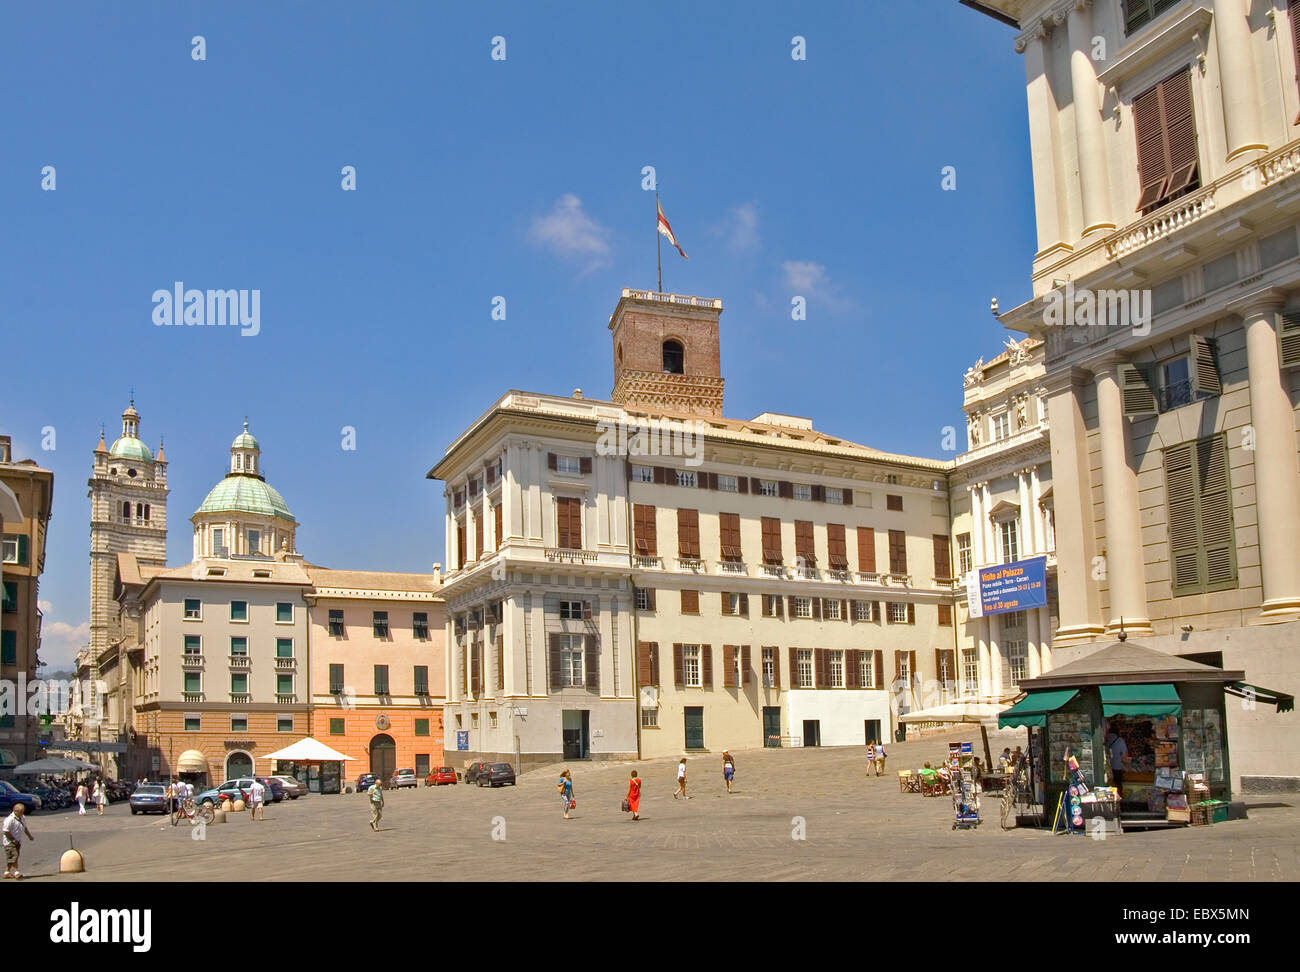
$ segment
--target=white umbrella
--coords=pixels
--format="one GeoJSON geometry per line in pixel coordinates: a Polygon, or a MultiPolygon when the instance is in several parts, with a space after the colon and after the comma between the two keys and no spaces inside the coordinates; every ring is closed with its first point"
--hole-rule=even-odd
{"type": "Polygon", "coordinates": [[[354,760],[354,758],[338,752],[310,737],[304,738],[279,751],[259,757],[263,759],[302,763],[309,762],[328,762],[348,760],[354,760]]]}
{"type": "Polygon", "coordinates": [[[59,773],[66,772],[67,768],[62,760],[54,757],[47,757],[18,765],[13,769],[16,775],[40,774],[45,773],[59,773]]]}

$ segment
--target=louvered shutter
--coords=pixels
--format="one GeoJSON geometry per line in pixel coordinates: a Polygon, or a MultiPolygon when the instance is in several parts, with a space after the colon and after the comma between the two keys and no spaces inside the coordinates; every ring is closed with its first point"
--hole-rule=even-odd
{"type": "Polygon", "coordinates": [[[854,650],[845,650],[844,657],[845,687],[851,689],[857,687],[857,671],[858,673],[857,658],[858,652],[854,650]]]}
{"type": "Polygon", "coordinates": [[[1158,412],[1155,394],[1148,366],[1129,363],[1121,363],[1118,370],[1124,415],[1131,417],[1153,415],[1158,412]]]}
{"type": "Polygon", "coordinates": [[[915,685],[918,680],[918,675],[915,651],[908,651],[909,663],[908,668],[910,681],[915,685]]]}
{"type": "Polygon", "coordinates": [[[1205,587],[1208,592],[1236,586],[1235,548],[1226,441],[1224,436],[1202,438],[1197,444],[1200,521],[1205,573],[1205,587]]]}
{"type": "Polygon", "coordinates": [[[657,642],[650,642],[649,647],[648,685],[659,686],[661,682],[659,647],[657,642]]]}
{"type": "Polygon", "coordinates": [[[779,689],[781,685],[779,650],[778,646],[772,646],[773,674],[773,683],[772,688],[779,689]]]}
{"type": "Polygon", "coordinates": [[[850,603],[846,598],[841,600],[840,620],[845,622],[849,621],[849,607],[850,603]]]}
{"type": "Polygon", "coordinates": [[[496,550],[500,548],[503,542],[503,505],[500,503],[494,505],[493,509],[494,521],[494,533],[496,550]]]}
{"type": "Polygon", "coordinates": [[[653,469],[653,482],[656,484],[666,484],[666,471],[664,467],[656,466],[653,469]]]}
{"type": "Polygon", "coordinates": [[[892,530],[888,531],[889,542],[890,572],[896,574],[907,574],[906,536],[906,532],[902,530],[892,530]]]}
{"type": "Polygon", "coordinates": [[[557,470],[558,466],[556,453],[550,452],[548,455],[548,468],[551,470],[557,470]]]}
{"type": "Polygon", "coordinates": [[[586,670],[586,689],[599,691],[599,666],[600,654],[598,638],[587,634],[584,638],[584,662],[586,670]]]}
{"type": "Polygon", "coordinates": [[[749,617],[749,606],[747,593],[741,593],[739,596],[739,603],[740,615],[743,617],[749,617]]]}
{"type": "Polygon", "coordinates": [[[684,686],[683,665],[683,644],[674,642],[673,650],[674,683],[676,687],[680,688],[684,686]]]}
{"type": "Polygon", "coordinates": [[[735,662],[736,646],[730,645],[723,645],[724,661],[724,687],[736,687],[735,674],[735,662]]]}
{"type": "Polygon", "coordinates": [[[781,564],[783,559],[781,549],[780,519],[772,517],[761,517],[763,556],[764,562],[768,564],[781,564]]]}
{"type": "Polygon", "coordinates": [[[1300,315],[1284,314],[1277,314],[1275,318],[1275,328],[1278,335],[1280,364],[1282,368],[1292,368],[1300,365],[1300,315]]]}
{"type": "Polygon", "coordinates": [[[1147,211],[1198,183],[1198,162],[1195,123],[1192,103],[1190,69],[1182,69],[1134,99],[1133,110],[1137,143],[1140,192],[1137,211],[1147,211]]]}
{"type": "Polygon", "coordinates": [[[932,535],[932,540],[934,551],[934,575],[936,579],[951,579],[950,552],[948,536],[944,535],[932,535]]]}
{"type": "Polygon", "coordinates": [[[778,618],[784,619],[784,615],[783,611],[784,607],[784,599],[779,595],[774,595],[775,601],[775,616],[778,618]]]}
{"type": "Polygon", "coordinates": [[[749,477],[743,476],[737,476],[737,489],[740,494],[749,494],[749,477]]]}
{"type": "Polygon", "coordinates": [[[877,650],[872,652],[873,656],[874,679],[873,688],[880,689],[884,687],[883,658],[883,651],[877,650]]]}
{"type": "Polygon", "coordinates": [[[1167,192],[1170,197],[1185,190],[1196,182],[1198,166],[1197,140],[1192,100],[1190,69],[1184,69],[1161,82],[1163,118],[1169,155],[1170,181],[1167,192]]]}
{"type": "Polygon", "coordinates": [[[883,617],[882,606],[882,602],[872,602],[872,620],[876,622],[881,622],[883,617]]]}
{"type": "Polygon", "coordinates": [[[711,645],[700,645],[702,681],[703,688],[712,688],[713,683],[712,679],[713,673],[711,645]]]}
{"type": "Polygon", "coordinates": [[[870,527],[857,527],[858,553],[858,571],[864,573],[876,573],[876,563],[874,529],[870,527]]]}
{"type": "Polygon", "coordinates": [[[1163,196],[1169,175],[1160,110],[1160,90],[1158,85],[1134,98],[1132,109],[1137,142],[1138,178],[1140,190],[1136,211],[1143,211],[1151,207],[1163,196]]]}
{"type": "Polygon", "coordinates": [[[588,600],[584,600],[582,609],[583,613],[582,617],[584,621],[588,621],[592,619],[592,615],[593,611],[592,606],[592,602],[588,600]]]}
{"type": "MultiPolygon", "coordinates": [[[[1296,68],[1295,78],[1300,85],[1300,0],[1288,0],[1288,15],[1291,23],[1293,52],[1296,68]]],[[[1300,124],[1300,117],[1299,115],[1293,124],[1300,124]]]]}
{"type": "Polygon", "coordinates": [[[915,604],[910,602],[907,605],[907,624],[915,624],[915,604]]]}
{"type": "Polygon", "coordinates": [[[796,556],[802,559],[806,567],[816,567],[816,560],[813,530],[813,523],[809,521],[801,521],[795,520],[796,556]]]}
{"type": "Polygon", "coordinates": [[[761,481],[755,477],[750,477],[750,484],[751,492],[756,495],[761,495],[761,481]]]}
{"type": "Polygon", "coordinates": [[[847,488],[842,490],[843,505],[849,506],[853,505],[853,490],[847,488]]]}
{"type": "Polygon", "coordinates": [[[798,675],[798,649],[791,646],[788,650],[789,674],[789,687],[793,689],[801,687],[798,675]]]}
{"type": "Polygon", "coordinates": [[[828,554],[829,567],[834,570],[843,570],[848,568],[844,524],[827,523],[828,554]]]}
{"type": "Polygon", "coordinates": [[[1171,550],[1171,578],[1172,592],[1176,595],[1197,592],[1200,588],[1199,550],[1193,444],[1189,443],[1166,449],[1164,458],[1168,506],[1168,527],[1171,550]]]}
{"type": "Polygon", "coordinates": [[[551,633],[548,637],[549,643],[550,665],[550,691],[555,692],[561,688],[562,671],[561,656],[561,636],[557,633],[551,633]]]}
{"type": "Polygon", "coordinates": [[[476,546],[475,551],[476,558],[481,558],[484,552],[484,524],[483,517],[478,514],[474,514],[475,542],[476,546]]]}
{"type": "Polygon", "coordinates": [[[638,642],[637,649],[637,682],[638,688],[653,685],[651,653],[649,642],[638,642]]]}
{"type": "Polygon", "coordinates": [[[821,484],[812,484],[811,491],[812,500],[818,502],[825,502],[825,487],[821,484]]]}
{"type": "Polygon", "coordinates": [[[694,509],[677,509],[678,526],[679,556],[683,558],[698,558],[700,554],[699,545],[698,511],[694,509]]]}
{"type": "Polygon", "coordinates": [[[793,498],[793,494],[792,483],[788,481],[778,481],[778,495],[782,498],[793,498]]]}
{"type": "Polygon", "coordinates": [[[580,457],[579,461],[580,465],[580,473],[585,474],[590,474],[592,471],[592,459],[589,457],[580,457]]]}
{"type": "Polygon", "coordinates": [[[814,652],[815,674],[815,684],[817,689],[825,689],[828,685],[828,674],[827,670],[828,666],[827,649],[816,649],[814,652]]]}
{"type": "Polygon", "coordinates": [[[752,675],[750,645],[743,645],[741,648],[741,659],[742,685],[751,685],[753,680],[752,675]]]}
{"type": "Polygon", "coordinates": [[[822,598],[812,597],[811,600],[813,619],[819,621],[823,618],[822,603],[822,598]]]}
{"type": "Polygon", "coordinates": [[[1193,395],[1197,397],[1221,395],[1222,390],[1221,380],[1217,363],[1217,342],[1197,334],[1191,334],[1189,338],[1191,357],[1191,379],[1193,395]]]}
{"type": "Polygon", "coordinates": [[[655,610],[656,604],[656,593],[655,589],[646,589],[647,597],[647,610],[655,610]]]}
{"type": "Polygon", "coordinates": [[[497,675],[496,686],[498,690],[504,690],[504,636],[498,636],[496,640],[496,669],[497,675]]]}

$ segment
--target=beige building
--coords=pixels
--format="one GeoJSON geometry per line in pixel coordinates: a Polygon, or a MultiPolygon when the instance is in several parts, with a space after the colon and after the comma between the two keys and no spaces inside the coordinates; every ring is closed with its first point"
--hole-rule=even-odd
{"type": "MultiPolygon", "coordinates": [[[[1039,249],[1033,263],[1033,299],[1001,316],[1007,327],[1045,340],[1053,489],[1057,521],[1060,625],[1052,648],[1058,665],[1112,641],[1122,628],[1148,647],[1244,671],[1252,682],[1285,692],[1300,689],[1300,465],[1297,461],[1296,369],[1300,364],[1300,90],[1296,83],[1300,14],[1294,4],[1240,0],[984,0],[974,5],[1018,26],[1015,48],[1025,59],[1039,249]]],[[[1247,701],[1227,708],[1231,783],[1240,791],[1279,776],[1300,787],[1300,732],[1293,719],[1247,701]]]]}
{"type": "Polygon", "coordinates": [[[809,419],[766,412],[747,422],[723,418],[718,336],[721,301],[625,289],[610,321],[616,371],[612,401],[509,392],[457,439],[429,475],[447,484],[448,735],[459,760],[518,755],[525,765],[559,759],[623,758],[775,745],[854,745],[891,736],[900,713],[957,697],[947,463],[884,453],[817,431],[809,419]]]}
{"type": "Polygon", "coordinates": [[[23,683],[35,680],[40,661],[41,613],[39,606],[39,580],[45,566],[47,529],[52,507],[53,473],[29,459],[14,460],[10,436],[0,436],[0,583],[3,593],[0,609],[0,684],[12,687],[5,694],[6,707],[12,706],[12,711],[0,711],[0,774],[10,773],[13,767],[38,757],[39,716],[28,711],[29,695],[19,690],[23,683]]]}

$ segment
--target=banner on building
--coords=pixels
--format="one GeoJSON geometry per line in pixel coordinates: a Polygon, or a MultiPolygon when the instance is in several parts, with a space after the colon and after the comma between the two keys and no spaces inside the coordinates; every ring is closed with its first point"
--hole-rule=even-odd
{"type": "Polygon", "coordinates": [[[457,730],[457,751],[469,751],[469,730],[457,730]]]}
{"type": "Polygon", "coordinates": [[[1046,569],[1046,556],[978,569],[978,598],[967,601],[980,604],[980,615],[991,615],[1043,607],[1047,606],[1046,569]]]}

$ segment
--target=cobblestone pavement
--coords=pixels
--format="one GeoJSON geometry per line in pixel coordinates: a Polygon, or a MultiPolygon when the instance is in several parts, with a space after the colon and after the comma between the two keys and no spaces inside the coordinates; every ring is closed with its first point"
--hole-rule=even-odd
{"type": "Polygon", "coordinates": [[[725,794],[718,752],[689,761],[689,801],[673,800],[675,760],[609,764],[571,763],[578,807],[565,821],[550,769],[525,773],[517,786],[492,790],[463,785],[389,792],[380,833],[369,831],[367,799],[358,794],[317,795],[267,808],[265,822],[234,814],[196,840],[188,824],[173,828],[161,816],[131,816],[125,803],[111,806],[104,817],[38,813],[29,819],[37,840],[23,849],[24,873],[43,881],[257,880],[680,880],[1293,881],[1300,878],[1300,809],[1287,796],[1247,799],[1251,819],[1204,827],[1125,834],[1102,841],[1029,829],[1001,831],[997,797],[984,799],[984,823],[974,831],[953,831],[951,798],[899,793],[896,770],[944,758],[947,739],[937,738],[891,746],[887,777],[866,778],[862,749],[738,750],[735,793],[725,794]],[[641,822],[619,811],[632,767],[644,779],[641,822]],[[68,848],[69,832],[88,862],[85,875],[57,875],[59,855],[68,848]]]}

